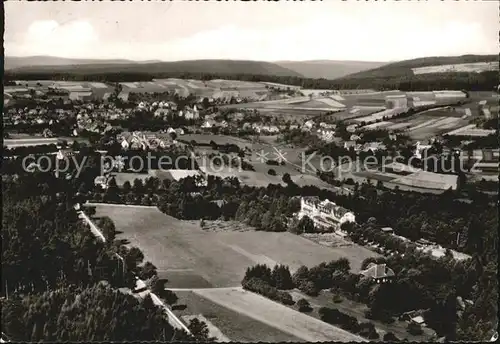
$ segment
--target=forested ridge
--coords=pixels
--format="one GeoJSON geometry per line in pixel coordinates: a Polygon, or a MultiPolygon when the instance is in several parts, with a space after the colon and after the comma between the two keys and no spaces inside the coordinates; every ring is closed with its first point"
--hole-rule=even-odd
{"type": "Polygon", "coordinates": [[[63,72],[22,72],[6,71],[4,77],[6,81],[13,80],[55,80],[78,81],[122,82],[151,81],[156,78],[173,78],[207,80],[218,79],[230,79],[255,82],[269,82],[285,84],[310,89],[364,89],[414,91],[446,90],[493,91],[498,85],[498,71],[489,71],[478,73],[452,72],[413,75],[405,74],[393,76],[363,76],[355,77],[347,76],[336,80],[304,78],[297,76],[282,76],[262,74],[228,73],[184,72],[158,72],[154,73],[126,71],[120,72],[97,72],[85,73],[63,72]]]}

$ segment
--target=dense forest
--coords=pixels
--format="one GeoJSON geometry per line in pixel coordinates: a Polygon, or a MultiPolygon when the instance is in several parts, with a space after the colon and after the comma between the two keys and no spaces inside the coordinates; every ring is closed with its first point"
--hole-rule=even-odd
{"type": "MultiPolygon", "coordinates": [[[[176,330],[169,324],[161,309],[154,305],[149,295],[140,300],[124,290],[133,290],[136,276],[155,284],[152,288],[168,302],[176,302],[175,294],[159,286],[154,265],[148,262],[141,266],[144,256],[138,248],[126,248],[118,241],[114,241],[114,226],[109,219],[102,218],[99,224],[109,240],[105,243],[98,242],[78,217],[74,207],[76,190],[66,178],[56,178],[50,173],[37,172],[17,175],[2,175],[3,216],[2,221],[2,297],[1,301],[2,331],[10,340],[18,342],[25,341],[127,341],[180,340],[197,340],[207,332],[192,335],[176,330]],[[123,260],[117,258],[119,253],[123,260]]],[[[197,323],[196,327],[204,331],[206,324],[197,323]]]]}
{"type": "Polygon", "coordinates": [[[4,77],[7,81],[12,80],[47,80],[117,82],[151,81],[155,78],[173,78],[207,80],[218,79],[231,79],[256,82],[271,82],[303,87],[307,89],[366,89],[389,90],[398,89],[404,91],[425,91],[450,89],[454,90],[493,91],[498,85],[498,71],[492,71],[477,73],[445,73],[410,75],[403,75],[384,77],[375,76],[359,77],[354,78],[349,76],[335,80],[305,78],[296,76],[257,75],[247,74],[234,74],[179,72],[163,72],[151,73],[143,72],[139,73],[126,71],[122,73],[98,72],[82,74],[76,73],[48,72],[20,72],[6,71],[4,77]]]}

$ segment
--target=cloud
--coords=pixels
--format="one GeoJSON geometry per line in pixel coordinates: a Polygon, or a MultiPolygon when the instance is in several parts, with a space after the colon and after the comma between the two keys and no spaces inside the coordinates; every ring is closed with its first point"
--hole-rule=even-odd
{"type": "Polygon", "coordinates": [[[347,17],[340,13],[330,12],[315,16],[313,20],[304,20],[299,23],[285,23],[281,25],[244,27],[237,24],[221,24],[217,29],[199,31],[195,34],[182,38],[173,38],[175,34],[169,35],[161,34],[162,38],[152,42],[148,40],[150,33],[144,33],[144,40],[134,39],[133,43],[129,41],[127,31],[132,28],[125,28],[113,41],[105,42],[100,40],[97,32],[89,21],[84,20],[62,23],[52,20],[40,20],[31,23],[22,39],[16,43],[6,44],[6,51],[11,55],[52,55],[64,57],[99,58],[124,58],[140,60],[153,59],[169,60],[208,59],[289,60],[328,59],[386,61],[436,55],[454,55],[472,53],[494,53],[497,45],[495,36],[491,39],[485,35],[485,29],[480,22],[463,20],[457,21],[433,21],[421,16],[399,16],[381,11],[376,17],[368,12],[361,14],[357,17],[347,17]]]}
{"type": "Polygon", "coordinates": [[[51,55],[65,57],[78,57],[89,54],[89,50],[98,43],[98,37],[97,33],[89,22],[84,20],[74,21],[67,23],[59,23],[53,20],[39,20],[31,23],[21,41],[21,42],[6,47],[6,50],[12,50],[10,53],[14,55],[51,55]]]}

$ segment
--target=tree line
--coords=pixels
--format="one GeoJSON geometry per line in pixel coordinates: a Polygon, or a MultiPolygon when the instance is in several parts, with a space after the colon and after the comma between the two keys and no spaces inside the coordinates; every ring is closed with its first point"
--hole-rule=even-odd
{"type": "Polygon", "coordinates": [[[256,82],[270,82],[302,87],[308,89],[365,89],[415,91],[425,91],[450,89],[455,90],[490,91],[498,86],[497,71],[489,71],[478,73],[453,72],[412,75],[408,74],[404,75],[353,77],[349,76],[334,80],[306,78],[296,76],[254,75],[241,73],[231,74],[174,72],[136,73],[132,72],[114,73],[61,73],[53,71],[41,72],[6,71],[4,78],[8,80],[42,80],[46,79],[53,80],[115,82],[151,81],[155,78],[169,78],[194,79],[207,81],[214,79],[229,79],[256,82]]]}

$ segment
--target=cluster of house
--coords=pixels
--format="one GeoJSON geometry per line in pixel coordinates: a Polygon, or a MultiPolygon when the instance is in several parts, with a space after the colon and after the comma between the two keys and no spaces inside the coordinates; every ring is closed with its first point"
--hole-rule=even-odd
{"type": "Polygon", "coordinates": [[[166,131],[156,132],[143,132],[139,131],[129,132],[124,132],[117,136],[117,139],[121,146],[124,150],[133,149],[131,150],[149,149],[166,148],[176,144],[176,137],[184,134],[184,129],[180,128],[173,129],[175,128],[170,127],[166,131]]]}
{"type": "Polygon", "coordinates": [[[201,126],[202,129],[221,128],[229,128],[240,129],[246,131],[253,131],[259,134],[269,135],[278,134],[285,126],[270,125],[261,123],[253,123],[245,122],[240,126],[234,123],[231,123],[225,120],[218,121],[212,116],[207,116],[205,120],[201,126]]]}
{"type": "Polygon", "coordinates": [[[305,216],[311,218],[315,225],[320,228],[334,228],[335,230],[339,230],[342,224],[348,222],[355,222],[355,217],[354,213],[326,199],[322,201],[317,197],[301,197],[301,208],[297,215],[299,219],[305,216]]]}
{"type": "Polygon", "coordinates": [[[193,107],[185,106],[184,109],[178,109],[177,103],[170,101],[166,101],[154,102],[150,103],[146,101],[141,101],[137,106],[137,110],[143,110],[152,112],[154,117],[165,118],[170,114],[189,119],[195,120],[200,118],[200,112],[196,104],[193,107]]]}
{"type": "Polygon", "coordinates": [[[361,138],[357,135],[353,134],[348,141],[344,141],[344,143],[343,147],[348,150],[353,149],[357,152],[362,152],[360,151],[366,152],[370,151],[375,152],[379,150],[384,150],[387,148],[386,145],[380,142],[368,142],[363,144],[356,142],[361,138]]]}
{"type": "Polygon", "coordinates": [[[4,124],[16,125],[23,124],[30,124],[34,125],[39,124],[50,124],[54,123],[59,120],[65,119],[71,112],[67,110],[57,109],[60,111],[51,111],[50,113],[48,109],[41,106],[38,106],[34,108],[30,108],[26,107],[17,109],[13,108],[4,109],[3,116],[3,120],[4,124]]]}
{"type": "Polygon", "coordinates": [[[64,108],[57,108],[40,104],[35,107],[16,108],[12,107],[8,108],[4,108],[3,117],[4,124],[11,125],[21,125],[26,124],[30,125],[45,124],[50,128],[51,125],[57,123],[62,120],[76,119],[76,124],[71,135],[76,136],[83,131],[87,131],[101,134],[110,128],[109,120],[110,121],[128,118],[138,111],[151,111],[155,117],[162,117],[165,121],[170,113],[188,119],[198,119],[200,116],[199,110],[195,104],[193,107],[187,106],[180,110],[177,109],[177,105],[173,102],[154,102],[150,104],[147,102],[141,102],[134,108],[121,109],[110,103],[93,104],[91,101],[83,104],[73,104],[72,109],[64,108]]]}
{"type": "MultiPolygon", "coordinates": [[[[332,142],[334,141],[336,125],[334,124],[330,124],[323,122],[317,124],[312,120],[307,120],[302,126],[301,130],[310,132],[315,134],[322,140],[326,142],[332,142]]],[[[293,129],[295,128],[290,128],[293,129]]]]}

